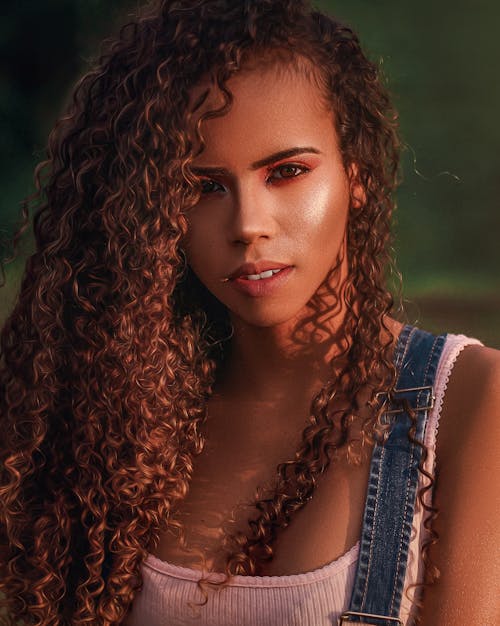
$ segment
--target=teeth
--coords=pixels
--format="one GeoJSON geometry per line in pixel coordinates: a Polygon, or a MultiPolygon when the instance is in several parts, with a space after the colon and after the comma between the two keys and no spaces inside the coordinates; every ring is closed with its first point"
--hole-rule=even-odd
{"type": "Polygon", "coordinates": [[[246,275],[245,278],[252,281],[269,278],[273,275],[282,270],[279,269],[273,269],[265,271],[258,274],[246,275]]]}

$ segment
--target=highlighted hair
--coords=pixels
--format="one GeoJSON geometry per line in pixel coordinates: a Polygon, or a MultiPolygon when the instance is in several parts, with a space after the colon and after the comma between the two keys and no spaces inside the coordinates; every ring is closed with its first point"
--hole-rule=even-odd
{"type": "MultiPolygon", "coordinates": [[[[180,244],[186,232],[185,211],[196,202],[198,190],[189,166],[202,143],[203,119],[229,110],[232,99],[227,80],[258,57],[294,62],[308,69],[334,114],[345,165],[356,164],[356,177],[367,195],[362,206],[350,211],[347,240],[350,275],[341,286],[334,271],[329,284],[347,313],[337,340],[346,365],[339,369],[337,359],[332,363],[333,381],[312,400],[310,421],[295,457],[278,466],[275,492],[257,502],[246,534],[227,537],[226,574],[255,574],[274,553],[274,541],[312,496],[318,476],[327,471],[336,450],[356,454],[349,427],[358,414],[359,393],[368,387],[374,393],[391,387],[394,380],[390,340],[381,340],[384,316],[392,309],[392,298],[385,285],[390,262],[390,224],[398,160],[397,122],[375,66],[365,58],[354,32],[300,0],[164,0],[148,7],[136,20],[124,26],[93,68],[76,86],[72,101],[50,135],[47,160],[37,168],[38,206],[34,219],[36,250],[28,260],[17,304],[2,330],[0,378],[0,600],[13,620],[46,625],[98,623],[109,626],[122,623],[141,584],[141,563],[166,528],[182,530],[175,513],[190,485],[194,457],[204,448],[201,427],[206,417],[206,403],[229,344],[227,312],[197,281],[186,266],[180,244]],[[223,93],[225,106],[204,116],[192,131],[191,91],[209,76],[209,88],[223,93]]],[[[363,429],[367,440],[377,435],[378,413],[375,406],[363,429]]],[[[317,320],[325,313],[319,295],[310,305],[317,320]]]]}

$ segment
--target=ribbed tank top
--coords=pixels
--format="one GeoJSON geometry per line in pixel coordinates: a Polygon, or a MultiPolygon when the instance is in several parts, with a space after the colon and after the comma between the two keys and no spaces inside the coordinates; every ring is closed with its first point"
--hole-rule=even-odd
{"type": "MultiPolygon", "coordinates": [[[[300,574],[277,576],[235,576],[227,587],[214,591],[209,589],[207,603],[196,582],[203,576],[200,571],[167,563],[150,554],[142,565],[143,586],[136,596],[125,624],[130,626],[336,626],[339,615],[348,608],[356,570],[359,547],[359,541],[341,557],[319,569],[300,574]]],[[[425,438],[428,454],[424,468],[434,473],[436,440],[443,401],[451,372],[458,355],[468,345],[481,343],[477,340],[460,335],[447,336],[436,374],[434,407],[430,412],[425,438]]],[[[423,568],[420,550],[425,539],[424,510],[417,498],[400,616],[406,626],[412,626],[415,601],[416,585],[422,580],[423,568]]],[[[428,483],[427,479],[420,474],[419,489],[428,483]]],[[[211,574],[215,581],[221,575],[211,574]]],[[[426,494],[430,502],[431,494],[429,490],[426,494]]]]}

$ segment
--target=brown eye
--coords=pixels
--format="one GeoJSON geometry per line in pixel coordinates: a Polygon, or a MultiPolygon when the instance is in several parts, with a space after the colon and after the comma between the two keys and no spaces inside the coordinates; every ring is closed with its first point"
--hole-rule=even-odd
{"type": "Polygon", "coordinates": [[[280,173],[283,178],[293,177],[299,174],[300,172],[299,168],[295,166],[291,165],[286,165],[278,169],[280,173]]]}
{"type": "Polygon", "coordinates": [[[268,181],[277,181],[287,179],[294,178],[308,172],[310,170],[304,166],[293,164],[285,164],[277,167],[272,171],[269,177],[268,181]]]}
{"type": "Polygon", "coordinates": [[[201,193],[204,194],[208,194],[220,191],[224,191],[224,188],[220,184],[213,180],[207,179],[203,179],[200,181],[201,193]]]}

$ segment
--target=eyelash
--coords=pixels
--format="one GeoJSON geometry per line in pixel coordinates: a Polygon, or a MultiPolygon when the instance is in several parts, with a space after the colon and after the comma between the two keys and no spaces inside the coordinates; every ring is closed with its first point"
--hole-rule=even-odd
{"type": "MultiPolygon", "coordinates": [[[[310,168],[300,164],[294,163],[284,163],[269,169],[267,173],[266,184],[279,183],[283,181],[299,177],[309,172],[310,168]],[[285,168],[291,168],[299,171],[299,173],[292,174],[291,176],[283,176],[275,178],[271,175],[285,168]]],[[[200,180],[202,194],[209,194],[216,193],[223,189],[222,185],[216,181],[211,179],[202,179],[200,180]],[[203,190],[203,184],[211,184],[219,186],[222,189],[203,190]]]]}
{"type": "MultiPolygon", "coordinates": [[[[310,168],[300,164],[294,163],[285,163],[277,166],[269,170],[267,174],[274,173],[285,168],[292,168],[296,170],[300,170],[298,174],[294,174],[290,176],[283,177],[276,179],[280,181],[295,178],[309,172],[310,168]]],[[[265,182],[268,183],[272,180],[272,177],[268,177],[265,182]]]]}

